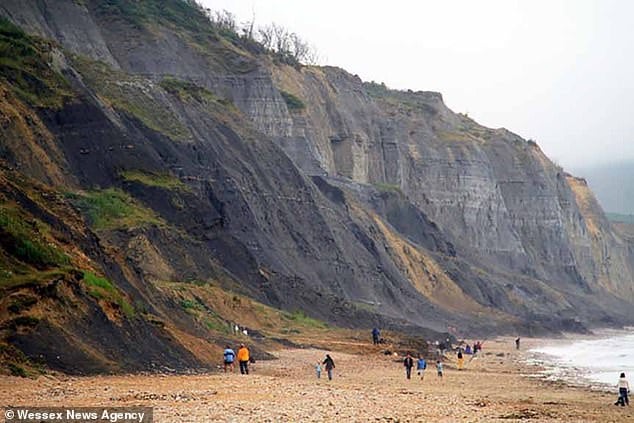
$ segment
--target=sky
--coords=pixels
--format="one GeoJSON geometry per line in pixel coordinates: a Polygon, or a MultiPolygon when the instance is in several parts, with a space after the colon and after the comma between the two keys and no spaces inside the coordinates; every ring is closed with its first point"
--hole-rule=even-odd
{"type": "Polygon", "coordinates": [[[447,105],[454,111],[465,113],[482,124],[491,127],[504,127],[526,138],[535,140],[550,158],[568,170],[634,159],[634,0],[411,0],[369,1],[318,0],[199,0],[205,7],[233,12],[240,22],[255,18],[256,27],[275,22],[298,34],[316,48],[323,64],[341,67],[367,81],[383,82],[391,88],[436,91],[441,92],[447,105]]]}

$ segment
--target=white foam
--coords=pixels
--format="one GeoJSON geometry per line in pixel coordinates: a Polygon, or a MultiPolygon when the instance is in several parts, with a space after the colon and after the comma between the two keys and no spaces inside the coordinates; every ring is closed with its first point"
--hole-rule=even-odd
{"type": "Polygon", "coordinates": [[[548,345],[530,350],[533,354],[539,354],[540,361],[547,366],[546,376],[568,375],[563,379],[570,379],[571,375],[586,379],[591,382],[615,386],[621,372],[625,372],[628,379],[634,380],[634,333],[621,333],[596,339],[575,341],[562,345],[548,345]]]}

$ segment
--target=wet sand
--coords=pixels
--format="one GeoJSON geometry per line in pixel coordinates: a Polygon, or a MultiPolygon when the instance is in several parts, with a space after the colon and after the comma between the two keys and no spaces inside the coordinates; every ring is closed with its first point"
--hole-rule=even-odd
{"type": "MultiPolygon", "coordinates": [[[[383,355],[378,349],[368,345],[368,353],[361,355],[331,352],[336,364],[333,381],[328,381],[324,371],[320,380],[315,377],[314,364],[325,357],[326,350],[283,350],[274,352],[280,359],[256,362],[250,375],[215,373],[203,375],[137,375],[90,377],[46,376],[33,380],[10,377],[0,377],[0,404],[18,406],[154,406],[155,422],[304,422],[308,421],[351,422],[503,422],[524,421],[547,422],[634,422],[634,408],[613,406],[617,393],[600,392],[525,376],[538,370],[523,363],[524,352],[515,351],[512,338],[486,342],[480,356],[472,360],[466,355],[466,367],[461,371],[455,370],[455,357],[447,355],[443,380],[437,378],[434,363],[430,363],[423,381],[414,372],[411,380],[406,380],[401,358],[383,355]]],[[[522,339],[522,349],[528,349],[539,341],[522,339]]]]}

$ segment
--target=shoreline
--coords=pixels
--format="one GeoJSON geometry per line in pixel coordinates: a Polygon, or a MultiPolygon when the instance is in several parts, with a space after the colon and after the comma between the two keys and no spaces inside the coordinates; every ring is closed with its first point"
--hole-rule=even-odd
{"type": "Polygon", "coordinates": [[[522,350],[516,351],[512,337],[486,341],[480,355],[472,360],[466,359],[465,370],[457,371],[455,354],[446,354],[444,378],[437,378],[434,363],[429,363],[423,381],[414,373],[411,380],[406,380],[401,358],[383,354],[383,348],[369,345],[361,355],[338,351],[285,349],[273,352],[279,359],[256,362],[250,375],[215,373],[196,375],[133,375],[78,377],[43,376],[36,380],[26,380],[13,377],[0,377],[0,404],[31,406],[154,406],[156,422],[259,421],[360,421],[508,422],[530,420],[543,422],[616,422],[634,418],[633,408],[614,407],[616,393],[596,392],[584,387],[570,386],[560,381],[548,381],[527,377],[538,369],[523,362],[532,343],[540,343],[545,339],[522,339],[522,350]],[[321,379],[316,378],[314,366],[328,352],[336,362],[334,380],[329,382],[323,373],[321,379]]]}
{"type": "MultiPolygon", "coordinates": [[[[618,371],[614,370],[614,383],[605,381],[597,380],[596,375],[607,372],[598,367],[594,368],[585,365],[562,361],[561,357],[548,352],[540,351],[538,349],[559,348],[571,348],[576,344],[586,341],[606,341],[634,335],[634,328],[629,327],[622,329],[599,329],[591,334],[582,334],[566,333],[560,338],[528,338],[530,346],[526,351],[524,363],[529,366],[540,368],[537,372],[528,376],[549,381],[561,381],[570,386],[584,387],[593,391],[613,392],[618,376],[618,371]]],[[[630,378],[634,373],[631,366],[623,369],[630,378]]]]}

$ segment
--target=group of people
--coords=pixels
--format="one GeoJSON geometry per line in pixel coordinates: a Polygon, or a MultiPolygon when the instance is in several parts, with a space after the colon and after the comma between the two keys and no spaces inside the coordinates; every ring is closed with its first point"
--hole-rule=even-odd
{"type": "MultiPolygon", "coordinates": [[[[238,361],[241,375],[249,375],[249,363],[254,361],[250,354],[249,350],[242,342],[236,354],[230,345],[226,345],[223,355],[224,363],[224,372],[230,371],[233,372],[236,359],[238,361]]],[[[424,380],[425,371],[427,367],[427,363],[423,356],[419,354],[415,364],[414,358],[409,351],[403,361],[406,372],[406,378],[411,380],[412,370],[416,364],[417,373],[421,380],[424,380]]],[[[630,389],[625,373],[621,373],[617,386],[619,390],[619,396],[615,404],[622,406],[629,405],[629,400],[628,396],[630,389]]],[[[334,359],[327,353],[325,359],[315,365],[317,379],[321,378],[322,366],[325,368],[329,380],[333,380],[333,371],[335,367],[334,359]]],[[[482,349],[482,343],[478,341],[473,344],[473,350],[468,343],[464,349],[465,354],[475,354],[482,349]]],[[[463,349],[459,348],[457,354],[457,369],[462,370],[464,363],[463,349]]],[[[380,341],[380,331],[375,327],[372,332],[373,343],[377,345],[380,341]]],[[[437,360],[436,365],[438,379],[443,377],[443,365],[441,361],[437,360]]],[[[516,348],[519,349],[519,337],[515,340],[516,348]]]]}
{"type": "Polygon", "coordinates": [[[476,355],[478,351],[482,351],[482,342],[479,341],[475,341],[472,348],[470,344],[466,345],[464,349],[464,354],[472,355],[476,355]]]}
{"type": "MultiPolygon", "coordinates": [[[[416,367],[417,373],[421,380],[424,380],[425,371],[427,367],[427,363],[422,355],[418,355],[416,362],[416,367]]],[[[408,352],[403,362],[406,372],[406,378],[411,380],[411,373],[414,366],[414,360],[410,352],[408,352]]],[[[439,378],[443,378],[443,365],[441,361],[437,359],[436,363],[437,375],[439,378]]]]}
{"type": "Polygon", "coordinates": [[[328,379],[332,381],[333,375],[333,371],[335,367],[335,365],[334,361],[329,354],[326,354],[326,357],[322,363],[318,362],[315,367],[316,373],[317,378],[320,379],[321,378],[321,374],[322,366],[323,365],[327,373],[328,379]]]}
{"type": "Polygon", "coordinates": [[[226,345],[223,355],[224,363],[224,372],[226,373],[228,369],[232,372],[234,371],[235,361],[237,360],[239,364],[240,372],[242,374],[249,375],[249,362],[253,362],[248,349],[244,344],[240,344],[237,354],[234,351],[230,346],[231,345],[226,345]]]}

